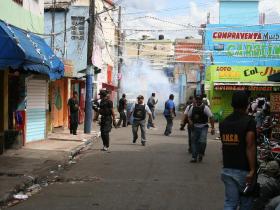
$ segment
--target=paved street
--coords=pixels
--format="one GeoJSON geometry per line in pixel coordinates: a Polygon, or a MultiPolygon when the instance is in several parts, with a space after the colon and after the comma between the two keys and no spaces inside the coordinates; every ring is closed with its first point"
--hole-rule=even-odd
{"type": "Polygon", "coordinates": [[[48,186],[39,193],[33,196],[28,200],[10,208],[13,210],[33,209],[40,210],[66,210],[77,209],[84,210],[95,209],[144,210],[180,210],[184,209],[189,210],[215,210],[222,209],[223,197],[223,186],[220,180],[219,175],[221,164],[221,157],[220,142],[209,135],[207,153],[205,158],[202,163],[193,164],[189,163],[190,155],[186,153],[186,138],[185,131],[179,131],[179,119],[175,120],[174,132],[171,137],[162,136],[165,120],[159,116],[156,122],[158,125],[158,130],[148,130],[148,137],[149,141],[146,147],[141,146],[139,141],[136,145],[131,144],[132,138],[131,127],[114,130],[111,134],[111,143],[110,152],[104,152],[100,151],[101,145],[101,140],[90,149],[80,156],[80,160],[70,168],[63,172],[61,181],[48,186]]]}

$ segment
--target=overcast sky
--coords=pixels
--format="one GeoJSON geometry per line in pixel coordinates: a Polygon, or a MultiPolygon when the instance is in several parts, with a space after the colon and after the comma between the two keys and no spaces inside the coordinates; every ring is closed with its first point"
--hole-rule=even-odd
{"type": "MultiPolygon", "coordinates": [[[[211,23],[218,23],[218,19],[219,15],[218,10],[218,4],[217,0],[140,0],[118,0],[124,8],[123,24],[123,28],[130,29],[150,29],[165,30],[158,32],[144,32],[126,31],[128,38],[140,37],[144,34],[146,34],[156,38],[160,34],[164,34],[166,38],[174,39],[175,38],[182,38],[189,36],[198,37],[197,29],[189,26],[200,26],[200,24],[206,23],[207,13],[210,12],[210,17],[211,23]]],[[[261,0],[259,6],[260,12],[265,12],[267,16],[267,23],[280,23],[280,0],[261,0]]]]}

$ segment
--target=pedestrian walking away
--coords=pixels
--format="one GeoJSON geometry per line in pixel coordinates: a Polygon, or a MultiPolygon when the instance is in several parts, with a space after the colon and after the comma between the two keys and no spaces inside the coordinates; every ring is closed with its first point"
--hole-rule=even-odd
{"type": "Polygon", "coordinates": [[[225,186],[225,191],[224,210],[234,210],[238,209],[243,210],[251,210],[252,206],[253,196],[256,192],[257,186],[257,167],[256,144],[256,123],[251,115],[250,117],[246,112],[248,105],[248,98],[245,91],[237,91],[233,93],[231,104],[234,110],[223,122],[221,122],[219,127],[222,143],[223,165],[221,176],[221,178],[225,186]]]}
{"type": "Polygon", "coordinates": [[[77,135],[78,122],[79,108],[78,94],[75,90],[73,93],[73,95],[68,101],[68,111],[70,119],[70,134],[77,135]]]}
{"type": "Polygon", "coordinates": [[[155,93],[152,93],[151,97],[148,100],[147,104],[152,114],[152,117],[149,116],[148,122],[147,125],[148,130],[151,127],[155,127],[154,123],[152,123],[155,119],[155,107],[158,102],[159,101],[155,99],[155,95],[156,97],[155,93]]]}
{"type": "Polygon", "coordinates": [[[144,97],[141,95],[140,94],[137,98],[137,103],[133,104],[129,113],[128,118],[129,119],[132,114],[133,116],[132,130],[133,136],[133,143],[137,143],[136,142],[138,138],[138,129],[140,126],[141,132],[141,142],[144,147],[146,144],[146,124],[146,114],[147,114],[151,117],[152,114],[149,108],[145,103],[144,105],[144,97]]]}
{"type": "Polygon", "coordinates": [[[99,94],[101,99],[100,104],[99,113],[101,116],[101,121],[100,126],[101,136],[103,143],[103,150],[106,151],[108,150],[109,146],[110,139],[109,134],[112,128],[112,122],[115,127],[116,127],[115,115],[114,112],[113,107],[113,103],[110,99],[109,101],[109,92],[105,90],[101,90],[99,94]]]}
{"type": "MultiPolygon", "coordinates": [[[[185,130],[185,127],[188,122],[187,123],[187,119],[185,115],[184,115],[180,124],[180,129],[181,131],[185,130]]],[[[188,101],[186,103],[186,108],[194,102],[193,96],[190,96],[188,101]]]]}
{"type": "Polygon", "coordinates": [[[166,136],[170,136],[170,135],[172,132],[173,124],[173,120],[176,115],[175,109],[175,105],[173,101],[174,100],[174,96],[172,93],[169,97],[169,101],[168,99],[165,103],[164,115],[166,119],[167,123],[166,128],[164,134],[166,136]]]}
{"type": "Polygon", "coordinates": [[[192,130],[191,133],[191,142],[192,154],[192,158],[190,162],[194,163],[198,161],[201,162],[205,153],[207,142],[207,137],[209,125],[208,124],[209,119],[210,119],[211,127],[211,134],[213,135],[215,134],[214,121],[213,115],[209,107],[202,102],[202,97],[200,96],[196,96],[195,100],[195,104],[191,107],[188,113],[189,121],[189,126],[190,124],[192,130]]]}
{"type": "Polygon", "coordinates": [[[127,103],[126,96],[127,95],[123,94],[121,100],[120,98],[118,106],[118,110],[120,117],[120,118],[118,122],[117,127],[120,127],[122,122],[122,127],[126,127],[127,123],[127,119],[126,115],[127,103]]]}
{"type": "Polygon", "coordinates": [[[190,103],[186,108],[184,112],[184,114],[183,121],[187,123],[185,124],[189,124],[187,125],[188,141],[188,152],[191,153],[192,153],[191,144],[191,138],[192,132],[191,134],[192,128],[189,122],[188,112],[190,111],[190,110],[194,105],[194,100],[191,105],[190,103]]]}

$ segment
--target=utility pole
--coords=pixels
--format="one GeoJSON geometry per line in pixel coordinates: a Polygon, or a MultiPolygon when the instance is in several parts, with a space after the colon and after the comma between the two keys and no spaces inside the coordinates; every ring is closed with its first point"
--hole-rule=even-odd
{"type": "Polygon", "coordinates": [[[54,52],[54,39],[55,23],[55,12],[56,8],[55,10],[56,4],[56,0],[52,0],[52,21],[51,36],[51,47],[54,52]]]}
{"type": "Polygon", "coordinates": [[[89,20],[88,25],[89,23],[88,30],[88,44],[87,61],[86,82],[86,91],[85,112],[85,116],[84,133],[91,133],[92,121],[92,101],[91,103],[93,93],[92,86],[92,78],[93,74],[92,69],[92,63],[93,47],[95,36],[95,27],[96,23],[95,10],[95,0],[90,0],[89,13],[89,20]]]}
{"type": "Polygon", "coordinates": [[[123,60],[122,57],[122,40],[121,23],[121,6],[119,6],[118,19],[118,84],[117,101],[121,100],[120,99],[120,96],[121,82],[122,77],[120,77],[121,73],[122,61],[123,60]]]}

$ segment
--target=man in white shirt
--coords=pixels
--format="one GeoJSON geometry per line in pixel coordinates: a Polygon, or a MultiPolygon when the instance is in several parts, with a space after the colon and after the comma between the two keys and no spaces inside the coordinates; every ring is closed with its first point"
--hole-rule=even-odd
{"type": "Polygon", "coordinates": [[[133,113],[132,134],[133,132],[133,143],[136,143],[136,141],[138,138],[138,128],[140,125],[141,133],[141,142],[144,147],[146,143],[146,130],[145,126],[146,122],[146,115],[148,112],[149,117],[152,118],[152,113],[149,108],[145,103],[144,105],[144,97],[141,95],[140,94],[137,98],[137,103],[133,104],[129,113],[128,118],[128,120],[133,113]]]}
{"type": "Polygon", "coordinates": [[[191,144],[192,146],[192,158],[190,162],[192,163],[196,163],[197,161],[201,162],[205,153],[206,146],[207,142],[208,126],[209,128],[208,121],[210,118],[211,128],[211,134],[214,135],[215,133],[214,122],[213,115],[210,109],[207,105],[203,104],[201,96],[197,96],[196,99],[196,104],[189,110],[188,114],[189,120],[189,124],[192,128],[191,144]]]}

